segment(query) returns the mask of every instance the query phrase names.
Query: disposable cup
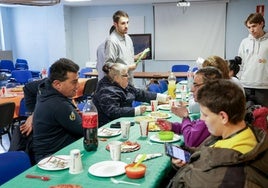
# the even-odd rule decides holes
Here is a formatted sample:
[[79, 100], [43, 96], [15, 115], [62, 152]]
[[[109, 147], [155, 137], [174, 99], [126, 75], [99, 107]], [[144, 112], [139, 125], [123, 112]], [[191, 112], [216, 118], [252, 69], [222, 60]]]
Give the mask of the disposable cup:
[[83, 172], [83, 168], [82, 163], [80, 150], [78, 149], [74, 149], [70, 151], [70, 156], [69, 169], [69, 173], [72, 174], [78, 174], [82, 172]]
[[149, 122], [147, 121], [141, 121], [140, 124], [140, 129], [141, 137], [148, 137], [148, 128]]
[[121, 123], [120, 121], [121, 129], [121, 134], [122, 138], [126, 140], [129, 139], [130, 125], [130, 121], [122, 121]]
[[121, 159], [121, 146], [122, 142], [118, 141], [111, 141], [109, 144], [110, 155], [112, 160], [115, 161], [120, 161]]
[[151, 105], [152, 112], [157, 111], [158, 101], [156, 100], [152, 100], [150, 101]]

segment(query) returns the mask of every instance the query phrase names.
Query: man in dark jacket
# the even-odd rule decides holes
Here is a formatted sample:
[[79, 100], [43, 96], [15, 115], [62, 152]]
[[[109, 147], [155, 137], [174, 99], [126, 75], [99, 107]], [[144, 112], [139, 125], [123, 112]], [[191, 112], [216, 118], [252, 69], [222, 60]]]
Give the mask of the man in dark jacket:
[[72, 102], [72, 97], [75, 96], [78, 86], [78, 74], [79, 66], [70, 60], [69, 59], [61, 58], [50, 67], [50, 73], [49, 78], [40, 83], [38, 90], [37, 101], [34, 112], [33, 119], [33, 149], [36, 162], [37, 162], [43, 158], [52, 154], [64, 147], [75, 141], [83, 136], [82, 122], [81, 118], [77, 112], [75, 106]]

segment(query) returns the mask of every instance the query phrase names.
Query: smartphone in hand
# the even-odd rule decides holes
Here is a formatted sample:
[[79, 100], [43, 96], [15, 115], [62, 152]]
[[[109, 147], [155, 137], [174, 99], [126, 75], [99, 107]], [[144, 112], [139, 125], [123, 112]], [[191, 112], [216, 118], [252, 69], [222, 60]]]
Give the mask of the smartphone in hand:
[[186, 151], [175, 145], [173, 145], [169, 143], [165, 143], [165, 151], [166, 155], [167, 155], [173, 158], [179, 159], [185, 162], [189, 162], [190, 160], [191, 153], [190, 153], [187, 151]]

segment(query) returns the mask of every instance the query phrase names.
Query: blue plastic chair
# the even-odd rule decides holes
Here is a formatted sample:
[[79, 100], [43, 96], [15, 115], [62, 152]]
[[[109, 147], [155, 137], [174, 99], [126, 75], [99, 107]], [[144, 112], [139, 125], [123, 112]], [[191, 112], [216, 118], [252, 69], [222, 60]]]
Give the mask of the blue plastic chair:
[[[190, 67], [189, 65], [173, 65], [172, 68], [172, 70], [170, 71], [175, 72], [188, 72], [188, 71]], [[188, 78], [186, 77], [184, 78], [178, 78], [176, 79], [177, 81], [178, 82], [182, 80], [186, 80]]]
[[82, 68], [79, 73], [79, 78], [84, 78], [87, 77], [83, 74], [87, 72], [92, 72], [92, 68], [86, 67], [87, 68]]
[[15, 65], [15, 69], [18, 70], [28, 70], [29, 69], [28, 64], [20, 63], [16, 63]]
[[159, 84], [152, 83], [148, 85], [148, 91], [157, 93], [161, 93], [161, 90]]
[[0, 64], [0, 68], [2, 71], [6, 71], [11, 72], [14, 70], [15, 70], [15, 68], [14, 64], [12, 60], [1, 60]]
[[168, 89], [168, 84], [167, 80], [163, 79], [159, 80], [158, 80], [160, 87], [162, 93], [166, 92]]
[[196, 72], [198, 69], [198, 67], [194, 67], [192, 70], [192, 72]]
[[31, 167], [31, 165], [29, 157], [25, 152], [21, 151], [9, 151], [11, 152], [7, 152], [0, 154], [0, 175], [1, 173], [0, 180], [0, 185], [1, 185], [18, 175], [26, 170]]
[[33, 78], [32, 77], [32, 72], [28, 70], [13, 70], [11, 74], [11, 78], [15, 79], [15, 81], [16, 83], [25, 84], [29, 82], [29, 79]]

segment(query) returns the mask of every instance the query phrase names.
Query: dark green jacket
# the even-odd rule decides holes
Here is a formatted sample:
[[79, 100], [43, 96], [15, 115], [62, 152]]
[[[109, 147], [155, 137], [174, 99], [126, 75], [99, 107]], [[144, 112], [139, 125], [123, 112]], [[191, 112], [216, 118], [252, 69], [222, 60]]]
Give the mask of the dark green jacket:
[[208, 146], [215, 137], [210, 137], [206, 139], [196, 152], [193, 153], [191, 157], [191, 162], [187, 165], [179, 169], [177, 173], [173, 179], [172, 188], [190, 187], [201, 188], [220, 188], [218, 187], [227, 188], [261, 188], [268, 187], [268, 138], [265, 132], [254, 127], [252, 129], [256, 136], [258, 142], [255, 148], [247, 154], [243, 154], [237, 151], [231, 149], [213, 148]]

